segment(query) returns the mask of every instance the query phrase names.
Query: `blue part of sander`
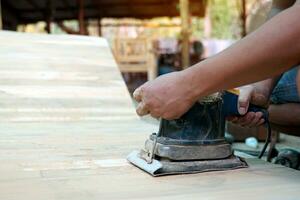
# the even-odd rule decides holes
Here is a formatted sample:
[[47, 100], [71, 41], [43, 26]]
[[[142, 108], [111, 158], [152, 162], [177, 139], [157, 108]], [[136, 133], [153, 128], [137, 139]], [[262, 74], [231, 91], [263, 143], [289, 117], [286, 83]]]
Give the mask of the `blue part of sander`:
[[[228, 91], [225, 91], [223, 95], [223, 105], [222, 109], [223, 114], [225, 117], [232, 116], [241, 116], [238, 110], [238, 94]], [[247, 112], [262, 112], [264, 120], [267, 121], [268, 117], [268, 113], [265, 108], [250, 103], [248, 108]]]

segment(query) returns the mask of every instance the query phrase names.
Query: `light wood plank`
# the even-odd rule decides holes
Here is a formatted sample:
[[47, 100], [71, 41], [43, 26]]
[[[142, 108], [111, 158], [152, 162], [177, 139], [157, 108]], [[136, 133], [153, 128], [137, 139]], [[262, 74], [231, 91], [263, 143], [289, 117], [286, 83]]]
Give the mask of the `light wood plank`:
[[171, 176], [154, 178], [129, 164], [124, 158], [131, 150], [140, 148], [149, 134], [158, 129], [154, 125], [141, 121], [136, 115], [129, 95], [108, 47], [107, 43], [101, 38], [94, 38], [74, 36], [56, 36], [24, 34], [20, 34], [9, 32], [0, 32], [0, 174], [0, 200], [21, 200], [25, 199], [36, 200], [71, 200], [128, 199], [282, 199], [298, 199], [300, 195], [300, 176], [299, 172], [276, 165], [272, 165], [256, 159], [248, 159], [250, 168], [223, 172], [213, 172], [200, 174]]

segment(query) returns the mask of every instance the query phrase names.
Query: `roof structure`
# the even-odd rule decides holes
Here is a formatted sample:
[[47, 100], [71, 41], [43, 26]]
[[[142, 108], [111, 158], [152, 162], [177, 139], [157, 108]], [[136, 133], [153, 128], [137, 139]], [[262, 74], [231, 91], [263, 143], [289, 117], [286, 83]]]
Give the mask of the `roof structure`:
[[[52, 21], [59, 21], [71, 19], [78, 19], [80, 3], [81, 1], [83, 6], [85, 19], [117, 18], [124, 18], [126, 17], [143, 19], [156, 17], [167, 16], [172, 17], [179, 16], [179, 0], [80, 0], [13, 0], [15, 1], [7, 0], [1, 0], [2, 4], [3, 21], [4, 27], [7, 26], [12, 27], [21, 24], [33, 23], [39, 21], [47, 21], [47, 16], [52, 15]], [[196, 16], [203, 17], [205, 13], [205, 0], [190, 0], [190, 14]]]

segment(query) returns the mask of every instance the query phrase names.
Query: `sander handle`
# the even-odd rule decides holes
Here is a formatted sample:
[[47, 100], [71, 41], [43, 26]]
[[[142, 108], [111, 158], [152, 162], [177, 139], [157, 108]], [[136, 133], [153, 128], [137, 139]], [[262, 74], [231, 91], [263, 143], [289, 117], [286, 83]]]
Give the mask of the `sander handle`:
[[[223, 97], [223, 114], [225, 117], [230, 116], [243, 116], [239, 113], [238, 108], [238, 90], [228, 90], [224, 92]], [[262, 118], [266, 121], [264, 122], [268, 121], [268, 111], [264, 108], [260, 106], [255, 105], [250, 103], [248, 108], [247, 112], [262, 112], [263, 114]]]
[[[239, 90], [228, 90], [224, 92], [223, 97], [223, 114], [225, 117], [230, 116], [241, 116], [238, 111], [238, 100]], [[264, 108], [260, 106], [255, 105], [250, 103], [248, 108], [247, 112], [262, 112], [263, 114], [262, 118], [264, 119], [264, 124], [267, 130], [267, 135], [264, 146], [263, 147], [258, 157], [259, 158], [261, 159], [265, 153], [266, 150], [271, 138], [271, 127], [268, 119], [269, 117], [268, 111]]]

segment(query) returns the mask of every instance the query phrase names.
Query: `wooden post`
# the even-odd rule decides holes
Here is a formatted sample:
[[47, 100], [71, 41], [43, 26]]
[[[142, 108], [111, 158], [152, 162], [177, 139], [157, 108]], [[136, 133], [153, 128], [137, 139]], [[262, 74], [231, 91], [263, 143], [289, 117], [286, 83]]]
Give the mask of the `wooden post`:
[[2, 9], [1, 0], [0, 1], [0, 30], [4, 29], [3, 28], [2, 14]]
[[98, 34], [100, 38], [102, 35], [102, 29], [101, 22], [101, 18], [97, 20], [98, 28]]
[[46, 4], [46, 30], [49, 33], [51, 33], [51, 23], [53, 22], [54, 18], [54, 13], [55, 11], [54, 4], [52, 0], [48, 0]]
[[86, 35], [87, 33], [85, 24], [84, 15], [85, 17], [84, 8], [84, 0], [78, 0], [79, 11], [78, 15], [79, 27], [79, 33], [82, 35]]
[[183, 69], [189, 67], [189, 40], [190, 32], [189, 25], [190, 27], [189, 11], [189, 0], [180, 0], [180, 10], [181, 22], [181, 26], [182, 46], [181, 52], [182, 58], [182, 65]]
[[242, 27], [242, 37], [246, 36], [247, 32], [246, 27], [246, 21], [247, 15], [246, 4], [246, 0], [242, 0], [242, 9], [241, 13]]
[[211, 4], [208, 0], [205, 5], [206, 7], [205, 15], [204, 20], [204, 37], [206, 38], [210, 38], [211, 36], [211, 32], [212, 28], [211, 21], [210, 10], [211, 10], [210, 8]]

